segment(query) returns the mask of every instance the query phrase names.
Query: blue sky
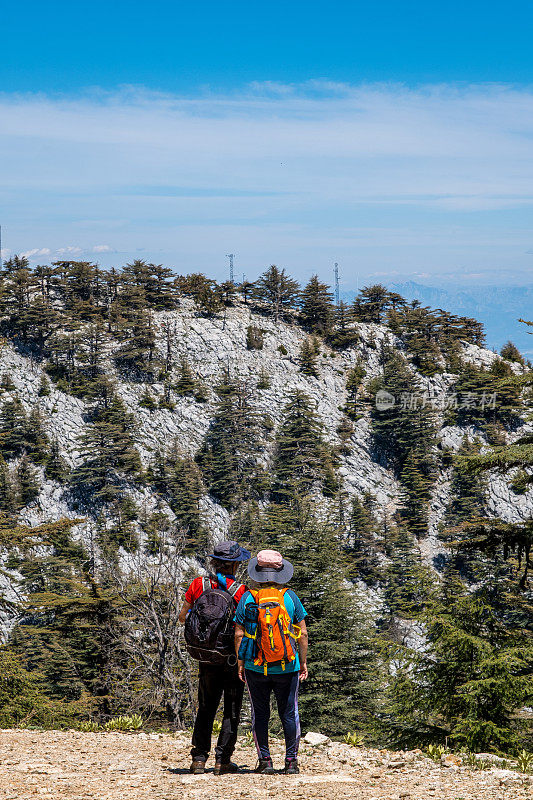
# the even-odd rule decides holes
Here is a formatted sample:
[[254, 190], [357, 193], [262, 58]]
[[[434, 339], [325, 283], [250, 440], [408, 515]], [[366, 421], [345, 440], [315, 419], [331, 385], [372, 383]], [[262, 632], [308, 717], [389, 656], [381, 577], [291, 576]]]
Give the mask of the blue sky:
[[472, 283], [529, 282], [533, 260], [533, 61], [531, 57], [533, 6], [530, 2], [484, 3], [361, 2], [97, 3], [32, 2], [3, 8], [0, 72], [0, 199], [4, 254], [23, 251], [39, 262], [69, 255], [117, 265], [136, 256], [221, 277], [225, 269], [225, 253], [236, 252], [236, 268], [254, 278], [268, 263], [277, 262], [302, 279], [316, 271], [328, 278], [333, 261], [339, 260], [346, 289], [369, 279]]

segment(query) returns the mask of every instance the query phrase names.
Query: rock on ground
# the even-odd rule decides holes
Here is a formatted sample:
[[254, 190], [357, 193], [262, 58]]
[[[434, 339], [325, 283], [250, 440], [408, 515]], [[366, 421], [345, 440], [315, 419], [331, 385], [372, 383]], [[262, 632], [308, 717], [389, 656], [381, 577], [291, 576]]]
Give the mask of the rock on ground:
[[[188, 773], [190, 743], [188, 735], [91, 733], [48, 731], [0, 730], [0, 799], [5, 800], [33, 800], [37, 797], [59, 800], [175, 800], [183, 798], [194, 800], [232, 800], [261, 798], [335, 800], [428, 800], [516, 800], [533, 797], [530, 779], [518, 773], [506, 773], [503, 779], [498, 768], [476, 771], [460, 766], [444, 767], [426, 758], [418, 751], [396, 753], [352, 747], [338, 742], [319, 748], [303, 744], [300, 753], [301, 774], [297, 776], [259, 776], [252, 773], [256, 763], [255, 750], [244, 736], [239, 739], [235, 760], [243, 768], [239, 774], [215, 778], [210, 770], [203, 776], [193, 776]], [[282, 768], [284, 754], [281, 740], [273, 740], [274, 766]]]

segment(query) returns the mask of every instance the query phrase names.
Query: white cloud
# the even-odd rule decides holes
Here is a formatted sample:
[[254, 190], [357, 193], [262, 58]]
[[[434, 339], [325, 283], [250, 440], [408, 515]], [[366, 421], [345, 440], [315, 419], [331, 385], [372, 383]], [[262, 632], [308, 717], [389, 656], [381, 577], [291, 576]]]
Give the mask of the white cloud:
[[70, 245], [71, 246], [62, 247], [58, 248], [55, 252], [56, 255], [61, 256], [75, 256], [79, 255], [84, 251], [81, 247]]
[[[284, 245], [320, 254], [374, 247], [377, 260], [385, 247], [403, 247], [404, 260], [419, 247], [462, 248], [463, 259], [469, 258], [468, 249], [485, 243], [500, 251], [517, 246], [521, 256], [530, 245], [530, 233], [521, 217], [533, 201], [533, 89], [502, 86], [431, 86], [414, 89], [393, 85], [358, 86], [314, 81], [304, 85], [256, 84], [232, 95], [207, 94], [193, 98], [151, 93], [131, 86], [115, 93], [100, 92], [72, 98], [0, 94], [0, 157], [2, 161], [2, 198], [23, 245], [34, 248], [30, 235], [58, 243], [49, 248], [60, 256], [123, 253], [145, 246], [149, 258], [158, 248], [188, 257], [195, 237], [200, 268], [208, 268], [212, 253], [227, 247], [246, 249], [252, 259], [270, 260], [266, 248], [281, 251]], [[92, 245], [96, 230], [111, 243]], [[69, 235], [78, 245], [59, 246]]]
[[51, 256], [51, 249], [44, 247], [46, 248], [36, 248], [20, 253], [21, 256], [29, 259], [42, 256], [42, 257]]

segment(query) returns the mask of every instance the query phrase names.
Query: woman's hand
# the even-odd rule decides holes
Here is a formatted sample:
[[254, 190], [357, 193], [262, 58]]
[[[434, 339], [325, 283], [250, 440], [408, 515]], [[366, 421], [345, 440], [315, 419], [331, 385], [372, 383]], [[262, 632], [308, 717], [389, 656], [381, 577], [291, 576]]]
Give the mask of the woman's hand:
[[246, 682], [245, 680], [244, 663], [241, 659], [238, 662], [238, 676], [240, 680], [244, 683]]
[[308, 672], [307, 663], [305, 662], [301, 664], [299, 673], [299, 677], [300, 681], [305, 681], [308, 677]]

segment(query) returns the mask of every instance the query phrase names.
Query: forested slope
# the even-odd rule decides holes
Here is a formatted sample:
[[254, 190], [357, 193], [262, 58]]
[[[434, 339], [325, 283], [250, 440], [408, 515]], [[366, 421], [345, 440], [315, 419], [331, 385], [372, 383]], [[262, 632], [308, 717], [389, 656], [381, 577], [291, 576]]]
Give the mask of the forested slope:
[[215, 539], [232, 536], [252, 546], [275, 546], [296, 563], [295, 586], [310, 612], [311, 678], [301, 698], [305, 722], [337, 736], [357, 727], [378, 740], [419, 743], [450, 738], [460, 746], [514, 750], [525, 742], [525, 708], [531, 701], [531, 610], [528, 574], [533, 511], [530, 367], [510, 343], [498, 355], [483, 348], [483, 328], [474, 320], [419, 306], [379, 286], [364, 288], [352, 305], [334, 306], [329, 289], [315, 277], [304, 288], [273, 266], [253, 284], [217, 284], [201, 275], [177, 276], [161, 266], [137, 262], [117, 272], [77, 261], [30, 269], [22, 258], [4, 264], [0, 305], [3, 342], [0, 358], [0, 494], [6, 648], [2, 649], [3, 668], [22, 687], [0, 707], [6, 724], [26, 718], [64, 723], [134, 710], [173, 726], [187, 724], [193, 711], [194, 669], [184, 652], [176, 617], [185, 581]]

